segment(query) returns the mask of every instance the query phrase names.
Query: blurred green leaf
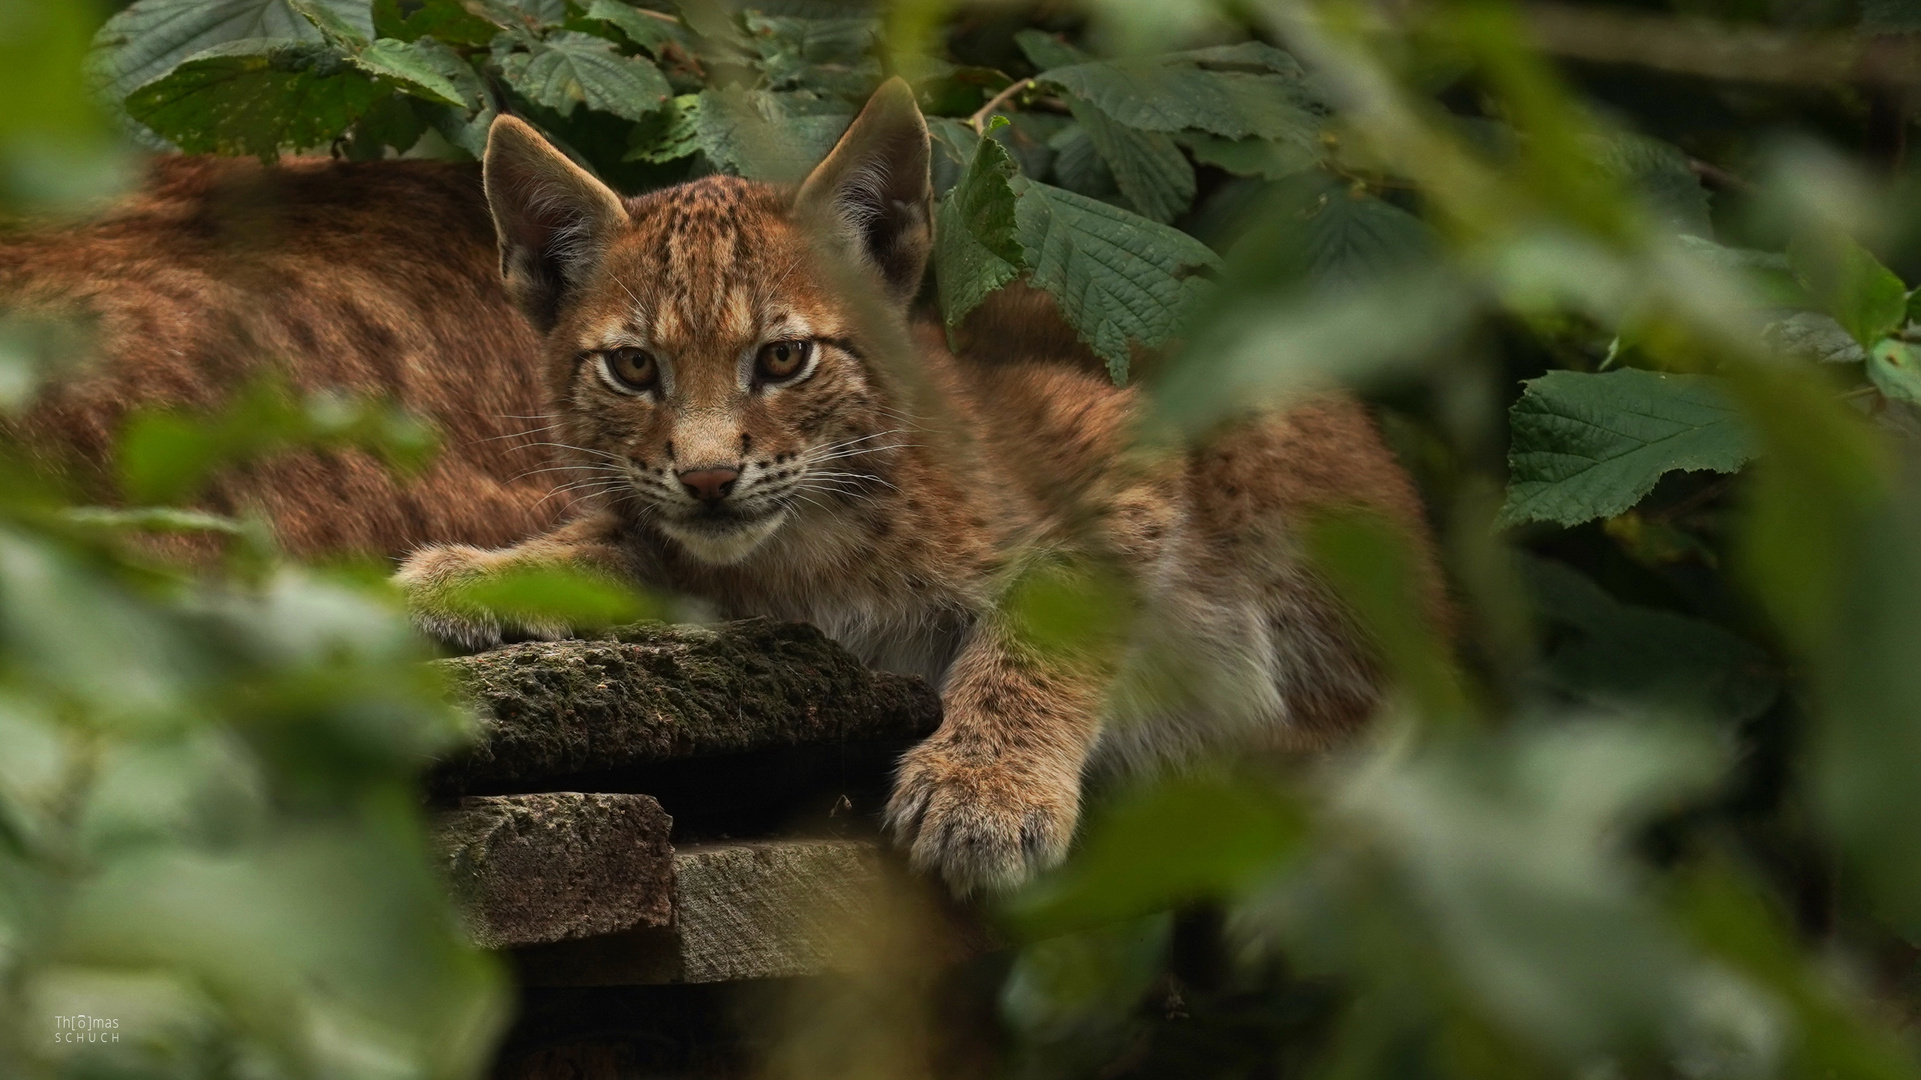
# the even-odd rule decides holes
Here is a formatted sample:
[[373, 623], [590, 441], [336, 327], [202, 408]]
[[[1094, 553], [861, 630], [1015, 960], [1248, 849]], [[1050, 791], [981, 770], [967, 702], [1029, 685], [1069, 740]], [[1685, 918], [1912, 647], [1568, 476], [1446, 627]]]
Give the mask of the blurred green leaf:
[[1113, 924], [1196, 900], [1234, 898], [1262, 880], [1283, 870], [1297, 857], [1308, 830], [1308, 810], [1269, 776], [1215, 777], [1196, 775], [1164, 780], [1126, 794], [1097, 810], [1073, 859], [1061, 871], [1029, 888], [1004, 910], [1012, 925], [1027, 938], [1041, 938], [1080, 928]]
[[1906, 319], [1907, 291], [1901, 280], [1858, 243], [1838, 232], [1799, 234], [1787, 251], [1795, 275], [1822, 308], [1835, 318], [1865, 349], [1899, 329]]
[[1017, 640], [1041, 655], [1071, 660], [1095, 658], [1113, 660], [1133, 629], [1136, 605], [1133, 584], [1119, 568], [1090, 560], [1043, 559], [1024, 568], [1003, 597], [1001, 607]]
[[1615, 133], [1594, 138], [1592, 147], [1597, 165], [1629, 187], [1642, 193], [1665, 227], [1697, 237], [1713, 237], [1713, 229], [1709, 214], [1709, 195], [1692, 169], [1686, 155], [1668, 142], [1630, 133]]
[[790, 182], [801, 180], [826, 155], [854, 117], [852, 109], [837, 100], [801, 93], [780, 94], [735, 88], [709, 89], [701, 91], [695, 123], [703, 153], [723, 170], [756, 179]]
[[501, 617], [539, 625], [561, 625], [577, 630], [602, 628], [664, 617], [666, 613], [655, 601], [635, 591], [628, 583], [575, 568], [555, 565], [511, 568], [462, 582], [437, 595], [436, 601], [451, 610]]
[[1094, 58], [1082, 50], [1038, 29], [1027, 28], [1016, 32], [1013, 36], [1014, 42], [1028, 61], [1041, 71], [1089, 62]]
[[1407, 528], [1376, 513], [1322, 507], [1304, 522], [1307, 557], [1348, 609], [1360, 631], [1366, 650], [1385, 667], [1387, 679], [1408, 694], [1429, 723], [1452, 730], [1471, 720], [1466, 687], [1445, 648], [1439, 619], [1445, 616], [1440, 595], [1432, 590], [1431, 568], [1424, 566], [1420, 538]]
[[1889, 399], [1910, 404], [1921, 404], [1921, 350], [1905, 342], [1888, 339], [1876, 343], [1868, 355], [1866, 371], [1876, 388]]
[[1216, 166], [1236, 175], [1274, 179], [1279, 179], [1295, 175], [1314, 166], [1320, 157], [1309, 147], [1256, 137], [1234, 140], [1189, 132], [1178, 137], [1198, 162]]
[[356, 447], [372, 452], [397, 470], [408, 471], [422, 469], [436, 448], [432, 431], [384, 403], [356, 401], [327, 393], [296, 399], [277, 379], [267, 378], [245, 388], [222, 413], [211, 419], [166, 411], [138, 413], [129, 422], [120, 447], [119, 466], [123, 493], [133, 501], [159, 504], [180, 501], [195, 495], [217, 468], [277, 454], [297, 446]]
[[1633, 711], [1645, 708], [1707, 718], [1731, 725], [1753, 719], [1773, 704], [1780, 692], [1780, 679], [1764, 650], [1713, 624], [1669, 612], [1619, 603], [1593, 583], [1561, 563], [1529, 557], [1522, 560], [1521, 569], [1543, 621], [1557, 629], [1537, 676], [1543, 687], [1577, 705]]
[[1526, 391], [1511, 411], [1510, 482], [1500, 522], [1507, 525], [1543, 520], [1571, 526], [1598, 517], [1611, 517], [1636, 504], [1668, 471], [1704, 469], [1722, 472], [1738, 471], [1757, 451], [1748, 425], [1719, 383], [1709, 377], [1665, 374], [1629, 369], [1595, 375], [1556, 371], [1525, 383]]

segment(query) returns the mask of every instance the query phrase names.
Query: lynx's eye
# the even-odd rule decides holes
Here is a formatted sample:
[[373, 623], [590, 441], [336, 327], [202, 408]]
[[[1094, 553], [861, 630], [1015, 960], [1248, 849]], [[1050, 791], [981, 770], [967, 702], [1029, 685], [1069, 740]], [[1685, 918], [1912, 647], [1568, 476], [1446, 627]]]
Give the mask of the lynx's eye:
[[756, 375], [761, 381], [771, 383], [790, 381], [799, 376], [807, 369], [814, 347], [812, 342], [799, 340], [784, 340], [769, 343], [761, 347], [756, 360]]
[[636, 347], [623, 347], [604, 351], [601, 355], [601, 366], [604, 375], [614, 389], [630, 393], [637, 393], [653, 389], [658, 380], [658, 365], [651, 353]]

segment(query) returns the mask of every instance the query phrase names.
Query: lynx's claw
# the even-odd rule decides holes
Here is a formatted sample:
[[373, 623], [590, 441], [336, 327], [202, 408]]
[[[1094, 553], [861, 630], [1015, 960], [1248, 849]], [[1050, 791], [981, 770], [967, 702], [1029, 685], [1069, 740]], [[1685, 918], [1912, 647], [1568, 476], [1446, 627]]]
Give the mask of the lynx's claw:
[[1025, 768], [999, 757], [960, 750], [937, 735], [904, 755], [886, 816], [888, 829], [916, 870], [939, 875], [957, 896], [1009, 892], [1065, 858], [1078, 814], [1078, 783], [1053, 776], [1043, 769]]
[[497, 559], [496, 554], [464, 545], [422, 547], [410, 555], [393, 578], [404, 592], [411, 617], [422, 633], [463, 649], [480, 650], [496, 647], [510, 640], [565, 638], [569, 632], [566, 626], [505, 617], [458, 602], [457, 592], [479, 580]]

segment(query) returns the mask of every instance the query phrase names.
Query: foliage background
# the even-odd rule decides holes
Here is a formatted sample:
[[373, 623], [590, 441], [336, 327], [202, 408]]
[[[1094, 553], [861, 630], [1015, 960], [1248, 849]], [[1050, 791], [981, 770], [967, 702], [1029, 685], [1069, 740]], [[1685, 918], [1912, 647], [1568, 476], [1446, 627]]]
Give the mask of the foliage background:
[[[1005, 908], [1022, 947], [1001, 976], [1005, 1071], [1046, 1076], [1914, 1076], [1915, 943], [1921, 940], [1921, 575], [1913, 448], [1921, 381], [1908, 281], [1921, 273], [1907, 141], [1921, 65], [1921, 11], [1900, 0], [1675, 0], [1569, 6], [1462, 0], [1386, 5], [1334, 0], [859, 7], [795, 0], [732, 8], [591, 0], [139, 0], [114, 12], [0, 0], [0, 179], [10, 208], [43, 211], [111, 190], [131, 142], [224, 154], [473, 155], [497, 110], [525, 116], [610, 182], [631, 192], [716, 170], [791, 180], [817, 159], [884, 75], [908, 75], [931, 119], [941, 205], [932, 302], [952, 324], [992, 289], [1021, 278], [1050, 293], [1117, 379], [1142, 378], [1156, 403], [1153, 439], [1192, 439], [1248, 403], [1338, 381], [1366, 392], [1429, 495], [1462, 618], [1458, 643], [1415, 621], [1395, 538], [1364, 518], [1310, 522], [1306, 543], [1382, 642], [1399, 688], [1367, 746], [1279, 772], [1247, 764], [1108, 798], [1069, 867]], [[37, 1075], [475, 1075], [500, 1024], [498, 979], [458, 943], [424, 868], [408, 773], [461, 726], [420, 679], [412, 639], [360, 578], [281, 566], [257, 536], [227, 582], [195, 585], [128, 561], [110, 537], [126, 527], [252, 528], [164, 509], [85, 513], [10, 458], [0, 488], [0, 1017], [0, 1063]], [[240, 410], [223, 447], [246, 449], [248, 427], [371, 441], [410, 461], [419, 435], [366, 407], [314, 402]], [[779, 1060], [788, 1073], [891, 1075], [886, 1016], [852, 1007], [828, 1050], [805, 1044]], [[39, 1019], [105, 1000], [154, 1035], [82, 1053], [48, 1053]], [[59, 329], [7, 322], [0, 403], [26, 399]], [[178, 473], [179, 439], [129, 440], [127, 475]], [[1052, 597], [1071, 625], [1101, 598]], [[73, 660], [104, 654], [120, 664], [111, 680]]]

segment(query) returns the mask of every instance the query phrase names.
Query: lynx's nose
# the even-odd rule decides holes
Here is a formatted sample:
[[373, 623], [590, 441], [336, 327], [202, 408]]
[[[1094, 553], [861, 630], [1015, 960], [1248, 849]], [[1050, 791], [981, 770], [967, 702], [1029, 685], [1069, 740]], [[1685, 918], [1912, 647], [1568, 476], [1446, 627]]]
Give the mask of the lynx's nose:
[[727, 496], [740, 474], [737, 469], [725, 467], [706, 467], [679, 472], [677, 476], [684, 487], [697, 499], [704, 502], [716, 502]]

